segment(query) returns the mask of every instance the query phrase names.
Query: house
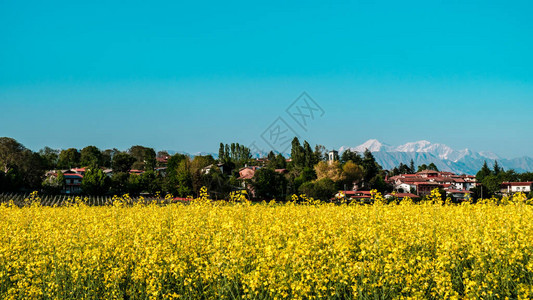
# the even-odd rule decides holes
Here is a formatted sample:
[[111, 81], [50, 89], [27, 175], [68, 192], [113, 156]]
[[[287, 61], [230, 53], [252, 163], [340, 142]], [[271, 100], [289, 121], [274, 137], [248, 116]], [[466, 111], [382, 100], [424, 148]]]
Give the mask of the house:
[[532, 190], [533, 182], [503, 182], [500, 187], [501, 189], [501, 193], [504, 194], [508, 195], [514, 193], [521, 192], [526, 193], [530, 193]]
[[73, 171], [67, 171], [64, 175], [65, 180], [65, 184], [63, 189], [62, 192], [68, 194], [78, 194], [82, 192], [81, 186], [83, 175], [74, 173]]
[[401, 193], [414, 192], [420, 196], [424, 196], [430, 194], [432, 189], [437, 188], [441, 188], [457, 190], [467, 191], [476, 186], [477, 184], [475, 176], [465, 175], [457, 175], [451, 172], [441, 172], [430, 170], [426, 170], [413, 174], [403, 174], [390, 177], [387, 181], [394, 186], [394, 191]]
[[71, 171], [77, 174], [84, 176], [86, 171], [86, 168], [73, 168], [69, 171]]
[[430, 170], [424, 170], [420, 172], [417, 172], [416, 175], [418, 175], [423, 178], [428, 178], [437, 177], [439, 176], [439, 172], [438, 171]]
[[249, 167], [245, 167], [240, 169], [239, 172], [239, 177], [236, 179], [241, 180], [249, 180], [253, 178], [255, 174], [256, 170], [260, 169], [262, 167], [256, 166], [253, 166]]
[[216, 164], [212, 164], [205, 167], [201, 169], [201, 173], [204, 174], [209, 174], [213, 169], [217, 169], [217, 167], [220, 171], [220, 172], [224, 173], [224, 171], [226, 171], [224, 167], [224, 164], [220, 163]]
[[164, 156], [156, 157], [156, 160], [157, 166], [162, 167], [167, 167], [168, 161], [170, 157], [171, 156]]
[[435, 182], [431, 182], [427, 181], [429, 182], [413, 182], [416, 187], [416, 192], [419, 196], [423, 197], [431, 194], [431, 191], [435, 189], [439, 189], [444, 187], [443, 185]]

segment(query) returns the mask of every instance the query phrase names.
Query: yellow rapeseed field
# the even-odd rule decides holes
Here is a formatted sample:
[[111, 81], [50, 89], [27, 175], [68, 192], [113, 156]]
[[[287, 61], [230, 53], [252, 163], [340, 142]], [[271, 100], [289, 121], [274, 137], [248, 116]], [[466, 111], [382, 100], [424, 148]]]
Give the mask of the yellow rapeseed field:
[[310, 201], [303, 204], [271, 202], [253, 205], [244, 201], [211, 202], [203, 196], [190, 204], [146, 205], [125, 205], [116, 200], [114, 206], [92, 207], [80, 203], [59, 207], [44, 207], [36, 204], [23, 207], [3, 204], [0, 208], [0, 299], [172, 299], [176, 298], [199, 299], [313, 299], [317, 298], [348, 299], [429, 299], [500, 299], [533, 298], [533, 208], [520, 197], [508, 199], [503, 203], [450, 205], [437, 200], [415, 205], [410, 201], [386, 205], [379, 201], [374, 205], [342, 204], [326, 204]]

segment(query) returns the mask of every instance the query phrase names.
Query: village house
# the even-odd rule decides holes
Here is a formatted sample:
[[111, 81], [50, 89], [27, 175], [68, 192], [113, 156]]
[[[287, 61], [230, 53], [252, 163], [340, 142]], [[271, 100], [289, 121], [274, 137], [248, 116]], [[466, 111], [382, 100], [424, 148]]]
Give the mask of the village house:
[[81, 186], [83, 175], [75, 173], [74, 171], [67, 171], [64, 173], [65, 183], [62, 192], [62, 193], [69, 194], [78, 194], [82, 192]]
[[468, 191], [477, 185], [475, 176], [467, 175], [458, 175], [451, 172], [442, 172], [430, 170], [426, 170], [413, 174], [403, 174], [391, 177], [386, 180], [393, 185], [394, 190], [398, 193], [412, 193], [422, 197], [430, 194], [432, 190], [436, 188], [443, 189], [446, 191], [454, 191], [454, 197], [464, 199]]
[[513, 193], [521, 192], [526, 193], [530, 193], [532, 190], [533, 182], [503, 182], [500, 187], [502, 189], [500, 190], [502, 194], [509, 195]]

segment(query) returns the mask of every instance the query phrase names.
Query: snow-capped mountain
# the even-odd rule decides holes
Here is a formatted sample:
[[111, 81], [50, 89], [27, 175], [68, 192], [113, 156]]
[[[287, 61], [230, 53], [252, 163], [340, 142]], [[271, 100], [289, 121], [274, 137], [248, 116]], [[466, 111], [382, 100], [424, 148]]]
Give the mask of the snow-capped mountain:
[[348, 149], [361, 153], [367, 149], [371, 151], [378, 162], [386, 169], [391, 169], [399, 165], [400, 163], [409, 164], [412, 159], [416, 165], [435, 163], [440, 170], [453, 172], [461, 174], [475, 174], [481, 167], [485, 160], [491, 166], [495, 160], [505, 169], [513, 169], [518, 172], [533, 171], [533, 159], [529, 157], [510, 159], [503, 158], [492, 152], [475, 152], [469, 149], [456, 150], [444, 144], [434, 143], [424, 140], [415, 142], [411, 142], [397, 146], [393, 146], [386, 144], [374, 139], [372, 139], [356, 147], [350, 147], [344, 146], [339, 149], [340, 154]]
[[[371, 139], [356, 147], [350, 149], [354, 151], [362, 153], [363, 152], [367, 149], [371, 151], [372, 152], [385, 151], [389, 151], [393, 148], [390, 145], [384, 144], [375, 139]], [[343, 151], [342, 149], [341, 152]]]

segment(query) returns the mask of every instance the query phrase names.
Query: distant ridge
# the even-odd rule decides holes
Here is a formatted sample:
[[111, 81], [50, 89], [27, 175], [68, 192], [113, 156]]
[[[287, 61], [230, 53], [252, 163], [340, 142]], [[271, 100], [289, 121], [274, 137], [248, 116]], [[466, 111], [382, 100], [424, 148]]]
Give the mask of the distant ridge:
[[392, 146], [374, 139], [371, 139], [356, 147], [342, 146], [339, 150], [340, 154], [348, 149], [362, 153], [367, 149], [371, 151], [375, 157], [377, 162], [385, 169], [391, 169], [397, 166], [401, 163], [409, 165], [411, 159], [417, 165], [434, 163], [441, 171], [449, 171], [460, 174], [468, 174], [475, 175], [482, 166], [485, 160], [491, 167], [496, 159], [505, 170], [513, 169], [518, 172], [529, 172], [533, 171], [533, 158], [525, 156], [520, 158], [508, 159], [491, 152], [475, 152], [469, 149], [456, 150], [444, 144], [434, 143], [424, 140], [415, 142], [411, 142], [397, 146]]

